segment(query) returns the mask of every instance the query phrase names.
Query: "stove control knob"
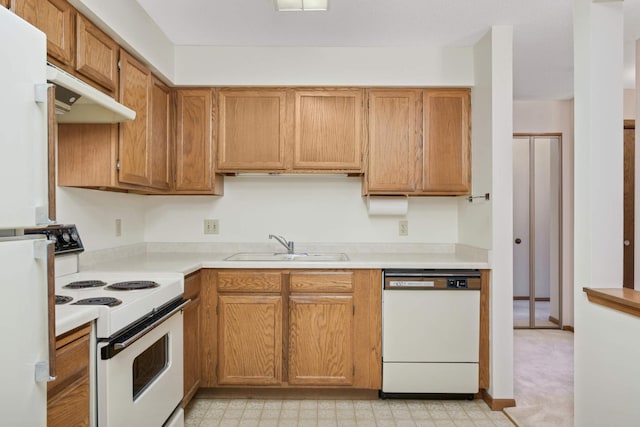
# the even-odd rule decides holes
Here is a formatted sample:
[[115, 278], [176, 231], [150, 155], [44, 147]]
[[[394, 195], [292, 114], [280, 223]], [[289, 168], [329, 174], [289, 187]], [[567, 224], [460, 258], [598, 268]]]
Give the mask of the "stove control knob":
[[72, 241], [77, 242], [79, 237], [77, 232], [78, 231], [72, 230], [70, 237]]
[[64, 241], [64, 242], [69, 243], [71, 239], [71, 237], [68, 232], [66, 232], [66, 231], [62, 233], [62, 236], [61, 236]]

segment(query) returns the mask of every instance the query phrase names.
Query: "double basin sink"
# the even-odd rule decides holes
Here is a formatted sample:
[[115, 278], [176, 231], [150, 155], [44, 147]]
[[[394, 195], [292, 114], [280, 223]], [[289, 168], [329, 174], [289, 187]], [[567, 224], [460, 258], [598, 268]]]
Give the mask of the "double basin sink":
[[349, 259], [347, 255], [343, 253], [273, 253], [267, 252], [263, 253], [255, 252], [241, 252], [225, 258], [225, 261], [282, 261], [315, 262], [323, 262], [348, 261]]

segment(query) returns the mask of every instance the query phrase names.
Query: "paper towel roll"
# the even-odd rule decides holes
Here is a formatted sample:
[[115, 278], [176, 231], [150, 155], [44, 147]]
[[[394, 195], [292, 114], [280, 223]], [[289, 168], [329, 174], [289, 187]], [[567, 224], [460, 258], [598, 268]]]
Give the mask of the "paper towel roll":
[[369, 196], [367, 199], [367, 207], [369, 216], [405, 216], [408, 211], [408, 197], [404, 196]]

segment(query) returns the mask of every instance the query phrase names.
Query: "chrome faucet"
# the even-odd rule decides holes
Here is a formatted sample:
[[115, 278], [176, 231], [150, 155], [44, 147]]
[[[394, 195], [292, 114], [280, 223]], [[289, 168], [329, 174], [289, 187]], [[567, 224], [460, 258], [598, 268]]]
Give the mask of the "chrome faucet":
[[274, 239], [276, 240], [286, 248], [289, 254], [293, 254], [294, 252], [294, 242], [292, 241], [287, 241], [284, 237], [271, 234], [270, 233], [269, 238], [270, 239]]

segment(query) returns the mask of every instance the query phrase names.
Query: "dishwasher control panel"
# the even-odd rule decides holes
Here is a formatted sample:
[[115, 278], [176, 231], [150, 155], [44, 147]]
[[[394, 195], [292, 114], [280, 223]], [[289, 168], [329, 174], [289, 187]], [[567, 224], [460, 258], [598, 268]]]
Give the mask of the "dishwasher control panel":
[[480, 272], [475, 270], [384, 270], [384, 289], [391, 290], [479, 290], [481, 281], [480, 276]]
[[447, 280], [447, 288], [450, 289], [468, 289], [467, 279], [465, 278], [450, 278], [448, 279]]

